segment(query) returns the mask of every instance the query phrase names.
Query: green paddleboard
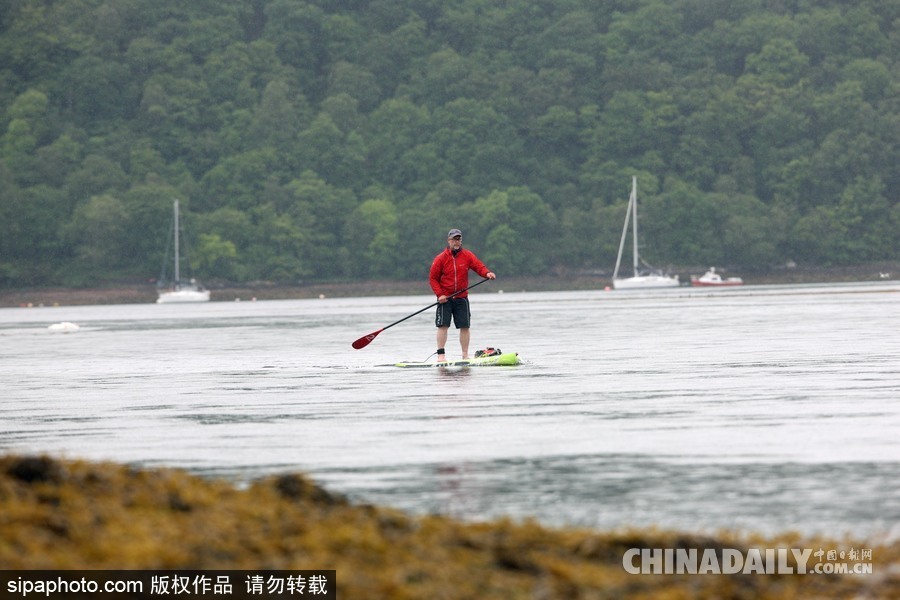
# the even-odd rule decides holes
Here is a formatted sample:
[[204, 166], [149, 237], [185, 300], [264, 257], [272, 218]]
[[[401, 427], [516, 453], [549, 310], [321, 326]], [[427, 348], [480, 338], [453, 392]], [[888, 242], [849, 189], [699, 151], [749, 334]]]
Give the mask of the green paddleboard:
[[443, 361], [419, 362], [404, 361], [388, 365], [378, 365], [381, 366], [392, 366], [404, 368], [453, 367], [474, 367], [497, 366], [514, 366], [520, 364], [518, 354], [514, 352], [509, 352], [497, 355], [474, 358]]

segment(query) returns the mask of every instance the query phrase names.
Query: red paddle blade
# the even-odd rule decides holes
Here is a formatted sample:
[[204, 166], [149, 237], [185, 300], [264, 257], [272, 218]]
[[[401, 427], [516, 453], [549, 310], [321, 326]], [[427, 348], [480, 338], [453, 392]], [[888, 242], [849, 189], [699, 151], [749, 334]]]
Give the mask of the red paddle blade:
[[364, 336], [358, 339], [351, 344], [354, 349], [360, 349], [366, 346], [378, 336], [384, 329], [379, 329], [379, 330]]

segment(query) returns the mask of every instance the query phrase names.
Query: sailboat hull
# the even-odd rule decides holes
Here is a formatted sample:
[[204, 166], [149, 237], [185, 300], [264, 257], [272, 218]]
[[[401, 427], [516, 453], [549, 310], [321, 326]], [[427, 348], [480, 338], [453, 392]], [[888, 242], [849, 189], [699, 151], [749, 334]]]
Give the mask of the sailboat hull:
[[671, 277], [664, 275], [655, 275], [641, 275], [627, 278], [613, 279], [613, 286], [615, 290], [634, 289], [668, 288], [681, 286], [678, 277]]

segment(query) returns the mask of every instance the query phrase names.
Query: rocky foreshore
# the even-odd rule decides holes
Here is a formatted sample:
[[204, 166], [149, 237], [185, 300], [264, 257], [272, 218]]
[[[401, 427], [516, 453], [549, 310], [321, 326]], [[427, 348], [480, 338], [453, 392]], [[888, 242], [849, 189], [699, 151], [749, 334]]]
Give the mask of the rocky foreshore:
[[[386, 280], [361, 281], [313, 282], [290, 285], [261, 282], [243, 285], [223, 283], [210, 284], [212, 301], [229, 301], [406, 295], [431, 294], [424, 278], [418, 281]], [[0, 289], [0, 307], [34, 307], [49, 306], [154, 303], [158, 294], [153, 283], [135, 283], [131, 282], [92, 288], [63, 288], [57, 287], [18, 289]], [[791, 267], [739, 273], [720, 268], [722, 275], [741, 275], [747, 285], [760, 285], [900, 280], [900, 263], [879, 263], [868, 265], [841, 267]], [[611, 284], [609, 272], [577, 272], [538, 277], [500, 278], [491, 284], [494, 290], [525, 291], [602, 290]], [[680, 273], [683, 282], [689, 282], [691, 274], [701, 275], [706, 268], [699, 266]]]
[[[54, 459], [48, 456], [0, 456], [0, 569], [149, 569], [336, 570], [339, 599], [443, 599], [710, 598], [900, 598], [900, 542], [810, 539], [790, 532], [776, 538], [662, 531], [637, 523], [641, 528], [611, 532], [545, 527], [533, 521], [464, 522], [441, 516], [412, 516], [392, 509], [354, 503], [320, 487], [301, 474], [282, 474], [240, 486], [225, 480], [206, 479], [173, 469], [144, 469], [125, 465]], [[851, 551], [867, 551], [872, 568], [869, 574], [797, 574], [797, 562], [789, 557], [777, 575], [761, 572], [762, 567], [731, 574], [631, 574], [643, 561], [632, 549], [695, 549], [721, 558], [729, 553], [751, 555], [754, 548]]]

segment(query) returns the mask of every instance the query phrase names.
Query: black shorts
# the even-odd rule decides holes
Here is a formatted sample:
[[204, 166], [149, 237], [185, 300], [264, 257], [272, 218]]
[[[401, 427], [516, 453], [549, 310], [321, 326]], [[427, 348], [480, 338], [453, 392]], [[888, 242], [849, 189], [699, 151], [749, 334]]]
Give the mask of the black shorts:
[[437, 306], [435, 322], [436, 327], [449, 327], [451, 322], [451, 318], [457, 329], [466, 328], [470, 328], [470, 311], [468, 298], [452, 298], [446, 302]]

